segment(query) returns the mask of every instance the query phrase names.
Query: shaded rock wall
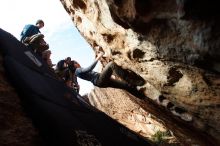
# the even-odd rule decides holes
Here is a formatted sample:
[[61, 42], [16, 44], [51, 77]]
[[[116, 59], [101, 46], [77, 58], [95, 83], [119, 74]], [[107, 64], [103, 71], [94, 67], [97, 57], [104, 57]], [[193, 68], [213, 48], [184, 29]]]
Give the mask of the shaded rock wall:
[[15, 90], [11, 85], [6, 78], [6, 76], [5, 71], [3, 67], [2, 57], [0, 54], [0, 145], [3, 146], [36, 146], [43, 145], [42, 139], [40, 137], [37, 130], [33, 127], [32, 122], [27, 116], [24, 112], [22, 106], [21, 107], [21, 102]]
[[[87, 1], [83, 0], [61, 0], [64, 7], [71, 17], [76, 26], [80, 32], [91, 45], [95, 52], [102, 50], [107, 54], [105, 58], [101, 60], [103, 65], [112, 60], [124, 68], [128, 68], [134, 71], [146, 79], [146, 95], [149, 97], [142, 101], [136, 100], [133, 97], [133, 102], [137, 103], [145, 110], [150, 112], [163, 120], [164, 124], [186, 145], [195, 144], [205, 145], [209, 144], [218, 145], [220, 142], [219, 136], [220, 132], [220, 126], [219, 122], [220, 116], [220, 78], [219, 74], [220, 70], [220, 65], [219, 61], [220, 53], [219, 48], [220, 44], [219, 29], [219, 11], [216, 3], [205, 0], [198, 1], [176, 0], [94, 0]], [[170, 114], [169, 111], [159, 106], [153, 102], [161, 93], [173, 103], [188, 110], [193, 116], [193, 121], [189, 123], [184, 122]], [[132, 98], [126, 95], [122, 95], [121, 91], [115, 92], [124, 98]], [[100, 97], [99, 102], [102, 103], [102, 98]], [[100, 96], [103, 91], [99, 91]], [[111, 103], [115, 105], [121, 103]], [[105, 105], [101, 108], [105, 108]]]

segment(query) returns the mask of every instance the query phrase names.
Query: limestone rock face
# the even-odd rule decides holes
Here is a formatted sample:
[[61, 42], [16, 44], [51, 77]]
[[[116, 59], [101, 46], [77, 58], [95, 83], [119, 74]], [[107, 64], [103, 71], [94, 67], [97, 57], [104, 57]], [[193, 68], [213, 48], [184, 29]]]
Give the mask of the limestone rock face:
[[108, 88], [101, 88], [95, 87], [95, 89], [91, 91], [92, 92], [88, 94], [86, 98], [88, 99], [89, 103], [105, 113], [120, 123], [121, 123], [130, 129], [143, 136], [153, 142], [157, 142], [156, 137], [157, 134], [162, 133], [164, 134], [164, 136], [161, 140], [163, 144], [167, 145], [172, 144], [179, 145], [179, 143], [175, 137], [162, 123], [161, 125], [161, 121], [156, 121], [159, 120], [147, 111], [142, 108], [139, 104], [133, 101], [133, 99], [132, 95], [127, 92], [122, 92], [124, 91], [120, 89]]
[[[220, 45], [219, 11], [216, 3], [205, 0], [185, 1], [187, 0], [110, 0], [60, 0], [64, 7], [71, 17], [74, 23], [80, 32], [96, 51], [104, 51], [106, 55], [101, 61], [103, 65], [112, 60], [124, 68], [130, 69], [143, 77], [147, 82], [144, 86], [147, 97], [143, 100], [136, 99], [135, 97], [125, 94], [125, 91], [115, 91], [114, 94], [120, 96], [121, 100], [114, 102], [109, 100], [113, 107], [110, 106], [105, 98], [112, 94], [112, 89], [106, 89], [104, 90], [96, 89], [91, 94], [95, 91], [98, 101], [92, 103], [116, 119], [119, 113], [129, 114], [114, 105], [128, 104], [126, 98], [132, 99], [133, 103], [138, 104], [145, 112], [149, 112], [153, 115], [162, 120], [165, 126], [172, 131], [182, 144], [189, 145], [195, 144], [204, 145], [220, 145], [220, 105], [220, 59], [220, 53], [219, 49]], [[171, 114], [168, 110], [160, 106], [154, 101], [161, 93], [174, 104], [187, 110], [193, 117], [193, 121], [189, 122], [185, 122]], [[133, 111], [132, 107], [127, 107], [131, 116]], [[122, 114], [120, 117], [123, 122]]]

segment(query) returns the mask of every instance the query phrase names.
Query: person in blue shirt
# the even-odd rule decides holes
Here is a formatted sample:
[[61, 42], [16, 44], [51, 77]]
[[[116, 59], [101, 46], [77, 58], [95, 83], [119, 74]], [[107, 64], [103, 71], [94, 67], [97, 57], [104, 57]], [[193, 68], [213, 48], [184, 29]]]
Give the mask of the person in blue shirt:
[[[93, 70], [96, 65], [98, 61], [103, 55], [104, 53], [100, 52], [94, 62], [88, 67], [86, 68], [82, 68], [78, 63], [76, 66], [75, 75], [80, 78], [88, 81], [92, 82], [95, 86], [103, 88], [109, 87], [123, 89], [133, 92], [131, 91], [137, 90], [137, 86], [141, 86], [145, 84], [145, 80], [141, 77], [132, 71], [130, 70], [124, 69], [119, 66], [115, 63], [113, 62], [109, 62], [105, 67], [101, 73], [100, 73], [93, 71]], [[113, 73], [114, 71], [116, 75], [121, 78], [121, 80], [117, 79], [114, 78]]]
[[21, 37], [20, 41], [23, 43], [27, 42], [30, 37], [32, 37], [34, 35], [42, 33], [40, 31], [40, 29], [44, 27], [44, 23], [43, 20], [37, 20], [36, 25], [31, 24], [25, 25], [21, 33]]
[[42, 20], [37, 20], [36, 25], [29, 24], [24, 27], [21, 33], [21, 37], [20, 41], [27, 46], [29, 46], [31, 48], [37, 53], [42, 56], [42, 52], [48, 49], [49, 49], [49, 45], [45, 42], [43, 38], [44, 38], [44, 36], [40, 31], [40, 29], [44, 27], [44, 21]]

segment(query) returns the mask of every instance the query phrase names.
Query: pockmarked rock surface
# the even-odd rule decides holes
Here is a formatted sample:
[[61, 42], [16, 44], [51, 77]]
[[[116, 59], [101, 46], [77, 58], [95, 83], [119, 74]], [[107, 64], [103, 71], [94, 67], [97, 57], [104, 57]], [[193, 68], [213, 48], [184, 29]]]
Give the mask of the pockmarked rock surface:
[[[65, 9], [80, 32], [93, 48], [95, 52], [101, 51], [105, 51], [105, 57], [101, 60], [103, 67], [108, 62], [112, 60], [121, 66], [132, 70], [141, 76], [146, 80], [145, 88], [146, 98], [141, 100], [126, 94], [126, 91], [114, 91], [114, 96], [121, 97], [117, 101], [113, 102], [112, 89], [95, 89], [91, 94], [96, 91], [97, 101], [93, 101], [93, 104], [126, 125], [126, 122], [130, 122], [133, 118], [125, 122], [122, 116], [132, 117], [132, 113], [133, 109], [128, 102], [127, 98], [131, 99], [133, 103], [139, 105], [141, 110], [134, 111], [139, 114], [143, 111], [153, 115], [162, 121], [163, 125], [170, 129], [183, 145], [191, 145], [195, 144], [202, 145], [220, 145], [220, 113], [220, 53], [219, 49], [220, 45], [219, 10], [216, 3], [205, 0], [197, 1], [175, 0], [94, 0], [60, 0]], [[184, 109], [193, 116], [192, 122], [186, 122], [170, 113], [170, 111], [154, 102], [161, 94], [175, 105]], [[128, 104], [129, 112], [124, 111], [118, 107]], [[145, 126], [142, 131], [146, 130]]]

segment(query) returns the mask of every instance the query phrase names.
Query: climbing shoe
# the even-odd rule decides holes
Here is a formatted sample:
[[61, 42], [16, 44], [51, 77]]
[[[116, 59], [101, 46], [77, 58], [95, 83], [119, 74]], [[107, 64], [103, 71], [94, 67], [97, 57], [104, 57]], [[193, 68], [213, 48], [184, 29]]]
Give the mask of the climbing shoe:
[[145, 84], [145, 80], [139, 75], [132, 71], [127, 69], [126, 72], [124, 79], [124, 80], [130, 84], [137, 86], [141, 86]]

